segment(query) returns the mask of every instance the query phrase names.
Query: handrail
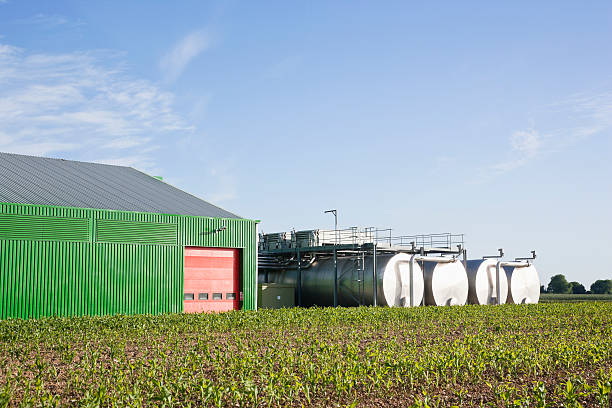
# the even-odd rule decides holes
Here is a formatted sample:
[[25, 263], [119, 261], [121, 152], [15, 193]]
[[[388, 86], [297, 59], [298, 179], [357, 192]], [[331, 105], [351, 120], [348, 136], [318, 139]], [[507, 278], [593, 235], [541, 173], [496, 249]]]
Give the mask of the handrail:
[[[373, 227], [360, 228], [359, 226], [335, 230], [320, 229], [301, 231], [293, 231], [286, 233], [260, 234], [259, 242], [262, 249], [272, 245], [276, 248], [292, 248], [298, 245], [305, 246], [348, 245], [377, 244], [381, 246], [411, 248], [420, 247], [431, 248], [452, 249], [458, 245], [464, 246], [464, 234], [441, 233], [406, 235], [394, 235], [392, 228], [381, 229]], [[308, 245], [304, 244], [304, 240], [309, 241]]]

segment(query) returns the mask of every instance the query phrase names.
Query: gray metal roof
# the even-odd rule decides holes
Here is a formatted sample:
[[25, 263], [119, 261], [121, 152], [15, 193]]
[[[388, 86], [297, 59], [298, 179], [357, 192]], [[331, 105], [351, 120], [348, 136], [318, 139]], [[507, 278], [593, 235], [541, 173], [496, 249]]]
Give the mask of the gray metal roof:
[[32, 204], [132, 211], [227, 218], [241, 218], [236, 215], [220, 208], [133, 168], [128, 167], [22, 155], [0, 152], [0, 202]]

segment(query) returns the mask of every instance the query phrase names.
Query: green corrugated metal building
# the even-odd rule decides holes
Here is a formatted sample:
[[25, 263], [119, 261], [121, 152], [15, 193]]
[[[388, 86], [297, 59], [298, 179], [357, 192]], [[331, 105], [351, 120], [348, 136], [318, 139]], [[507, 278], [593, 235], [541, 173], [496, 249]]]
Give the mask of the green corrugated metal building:
[[[257, 280], [256, 257], [256, 221], [241, 218], [161, 181], [129, 167], [118, 166], [0, 153], [0, 318], [35, 318], [45, 316], [62, 316], [177, 312], [188, 311], [218, 311], [238, 308], [255, 309]], [[235, 274], [235, 282], [228, 279]]]

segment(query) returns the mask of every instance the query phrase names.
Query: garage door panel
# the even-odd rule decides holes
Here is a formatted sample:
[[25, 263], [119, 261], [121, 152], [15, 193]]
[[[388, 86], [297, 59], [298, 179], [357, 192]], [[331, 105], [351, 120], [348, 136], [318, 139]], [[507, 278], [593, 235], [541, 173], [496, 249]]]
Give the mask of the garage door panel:
[[195, 281], [185, 282], [184, 289], [184, 293], [196, 293], [213, 292], [217, 292], [222, 291], [227, 289], [228, 293], [234, 291], [233, 286], [233, 282], [230, 280], [218, 280], [216, 281]]
[[196, 257], [219, 258], [234, 258], [234, 254], [227, 251], [235, 251], [235, 249], [228, 249], [224, 248], [220, 249], [211, 249], [203, 248], [189, 247], [185, 249], [185, 257]]
[[201, 303], [189, 301], [185, 306], [183, 311], [186, 313], [191, 313], [214, 312], [224, 312], [238, 308], [238, 302], [212, 301], [205, 303], [199, 302]]
[[[239, 261], [239, 251], [235, 249], [194, 247], [186, 247], [184, 263], [184, 291], [188, 299], [184, 300], [184, 313], [221, 312], [239, 308], [239, 277], [238, 273]], [[221, 294], [222, 299], [213, 299], [215, 294]], [[227, 299], [228, 293], [233, 294], [235, 299]], [[201, 298], [199, 294], [208, 294]]]
[[228, 275], [232, 276], [233, 272], [233, 268], [188, 268], [191, 269], [190, 275], [190, 279], [225, 279]]
[[217, 268], [221, 268], [232, 269], [234, 265], [234, 259], [227, 257], [215, 257], [195, 256], [193, 255], [185, 258], [185, 266], [191, 268], [199, 268], [204, 269]]
[[209, 287], [230, 288], [234, 288], [234, 280], [231, 278], [224, 277], [220, 279], [190, 279], [185, 281], [184, 288], [191, 287], [189, 288]]

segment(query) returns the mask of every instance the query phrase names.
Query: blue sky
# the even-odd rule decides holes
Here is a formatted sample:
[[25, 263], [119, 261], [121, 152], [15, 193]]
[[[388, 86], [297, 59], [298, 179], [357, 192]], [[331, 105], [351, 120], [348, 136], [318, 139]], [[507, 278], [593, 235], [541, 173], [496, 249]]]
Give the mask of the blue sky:
[[337, 207], [341, 226], [393, 227], [400, 234], [439, 232], [465, 233], [470, 256], [477, 257], [504, 247], [510, 257], [526, 255], [531, 248], [539, 251], [537, 266], [544, 284], [556, 272], [589, 285], [597, 278], [612, 278], [612, 2], [606, 2], [271, 2], [43, 2], [0, 0], [0, 151], [120, 164], [136, 167], [243, 216], [262, 220], [263, 231], [333, 227], [333, 218], [321, 211]]

